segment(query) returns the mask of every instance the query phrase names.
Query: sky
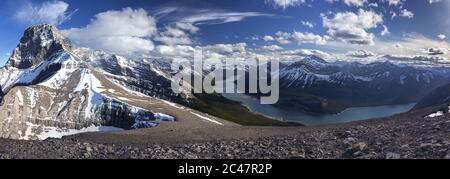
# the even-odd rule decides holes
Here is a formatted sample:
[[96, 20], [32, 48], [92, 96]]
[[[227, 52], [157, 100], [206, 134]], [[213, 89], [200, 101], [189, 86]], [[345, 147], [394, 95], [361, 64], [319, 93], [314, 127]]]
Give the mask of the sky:
[[242, 58], [259, 55], [271, 58], [280, 58], [284, 60], [291, 60], [306, 55], [316, 55], [328, 60], [349, 60], [363, 62], [368, 62], [386, 59], [442, 64], [448, 63], [450, 48], [449, 41], [450, 31], [450, 0], [244, 0], [185, 0], [179, 1], [167, 0], [5, 0], [0, 2], [0, 63], [4, 64], [19, 41], [25, 28], [33, 25], [46, 23], [55, 25], [78, 46], [99, 50], [126, 56], [141, 57], [164, 56], [188, 56], [193, 49], [202, 49], [207, 57]]

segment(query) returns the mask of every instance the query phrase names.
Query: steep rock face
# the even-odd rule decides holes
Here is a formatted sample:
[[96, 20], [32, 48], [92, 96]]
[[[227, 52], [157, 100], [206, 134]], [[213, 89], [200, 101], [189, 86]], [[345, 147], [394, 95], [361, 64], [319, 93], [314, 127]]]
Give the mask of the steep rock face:
[[[103, 73], [103, 69], [108, 69], [121, 61], [106, 63], [102, 69], [91, 65], [100, 59], [88, 59], [85, 54], [90, 52], [82, 52], [74, 48], [70, 43], [53, 25], [39, 25], [27, 29], [24, 36], [8, 61], [6, 66], [0, 69], [0, 84], [2, 88], [0, 111], [0, 137], [16, 139], [44, 139], [48, 137], [59, 137], [66, 134], [71, 134], [83, 131], [101, 131], [106, 128], [100, 126], [109, 126], [114, 130], [144, 127], [152, 127], [158, 124], [162, 119], [156, 119], [159, 115], [154, 114], [151, 110], [143, 107], [130, 105], [128, 101], [117, 95], [119, 91], [124, 91], [125, 87], [115, 83]], [[136, 96], [140, 94], [127, 91], [125, 96]], [[106, 87], [105, 84], [113, 84]]]
[[65, 37], [59, 32], [57, 28], [51, 25], [42, 25], [38, 26], [34, 26], [27, 29], [24, 34], [20, 41], [19, 45], [14, 49], [12, 55], [9, 59], [6, 67], [12, 67], [20, 69], [26, 69], [31, 67], [37, 65], [58, 51], [63, 50], [69, 51], [73, 49], [73, 47], [70, 43], [69, 39]]

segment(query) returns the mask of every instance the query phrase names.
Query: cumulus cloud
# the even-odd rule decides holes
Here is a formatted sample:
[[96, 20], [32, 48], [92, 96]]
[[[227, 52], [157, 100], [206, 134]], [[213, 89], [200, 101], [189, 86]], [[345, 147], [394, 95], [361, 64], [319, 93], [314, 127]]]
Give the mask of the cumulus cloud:
[[331, 55], [327, 53], [320, 50], [312, 49], [298, 49], [294, 50], [288, 50], [280, 52], [280, 55], [289, 56], [298, 56], [302, 57], [307, 56], [313, 56], [311, 55], [317, 56], [321, 58], [326, 59], [330, 58]]
[[358, 51], [353, 51], [347, 52], [347, 54], [346, 55], [350, 57], [361, 58], [365, 58], [374, 56], [375, 54], [372, 52], [364, 50], [356, 50]]
[[302, 25], [310, 28], [314, 28], [314, 24], [312, 22], [308, 21], [301, 21], [301, 23]]
[[322, 37], [322, 36], [307, 32], [299, 32], [295, 31], [291, 33], [279, 31], [274, 35], [276, 35], [275, 40], [280, 43], [283, 44], [288, 44], [294, 42], [298, 43], [299, 44], [313, 44], [322, 45], [326, 44], [327, 40], [327, 37]]
[[405, 0], [385, 0], [383, 1], [388, 2], [389, 6], [398, 6], [404, 3], [402, 2]]
[[69, 11], [69, 4], [63, 1], [54, 0], [52, 1], [45, 1], [41, 3], [33, 3], [28, 1], [19, 8], [16, 12], [14, 16], [16, 19], [22, 22], [33, 25], [36, 24], [48, 23], [49, 24], [59, 25], [65, 22], [71, 18], [71, 16], [77, 11]]
[[367, 3], [367, 0], [344, 0], [344, 3], [348, 5], [349, 6], [355, 6], [360, 7], [364, 6], [365, 3]]
[[155, 48], [153, 56], [154, 55], [158, 55], [166, 58], [177, 57], [192, 57], [195, 50], [193, 47], [185, 45], [178, 45], [172, 46], [164, 45], [160, 45]]
[[264, 36], [263, 39], [265, 41], [274, 41], [275, 39], [271, 36]]
[[401, 17], [412, 18], [414, 17], [414, 13], [413, 12], [406, 9], [402, 9], [400, 12], [400, 14], [399, 14]]
[[212, 51], [223, 54], [237, 53], [246, 51], [247, 45], [246, 43], [239, 43], [235, 44], [221, 44], [209, 45], [201, 47], [202, 50], [207, 51]]
[[445, 40], [446, 39], [446, 35], [442, 34], [440, 34], [437, 36], [439, 40]]
[[168, 25], [166, 26], [164, 31], [159, 33], [159, 35], [154, 39], [157, 41], [163, 42], [164, 44], [169, 45], [189, 45], [194, 43], [191, 39], [191, 34], [195, 34], [198, 30], [199, 28], [196, 27], [189, 23], [176, 23], [174, 24]]
[[277, 45], [271, 45], [267, 46], [263, 46], [262, 49], [270, 51], [274, 51], [283, 50], [283, 48]]
[[323, 25], [328, 28], [328, 34], [333, 38], [340, 41], [350, 44], [360, 44], [365, 45], [374, 43], [374, 35], [366, 30], [378, 27], [378, 25], [383, 23], [382, 15], [378, 14], [374, 12], [360, 9], [358, 13], [348, 12], [343, 12], [335, 14], [334, 17], [330, 18], [322, 14]]
[[151, 16], [143, 9], [124, 8], [124, 9], [116, 11], [108, 11], [97, 14], [88, 25], [82, 28], [74, 28], [63, 30], [63, 33], [76, 43], [82, 46], [98, 49], [120, 54], [125, 54], [137, 52], [144, 52], [154, 50], [154, 45], [150, 38], [155, 35], [157, 30], [156, 26], [155, 19]]

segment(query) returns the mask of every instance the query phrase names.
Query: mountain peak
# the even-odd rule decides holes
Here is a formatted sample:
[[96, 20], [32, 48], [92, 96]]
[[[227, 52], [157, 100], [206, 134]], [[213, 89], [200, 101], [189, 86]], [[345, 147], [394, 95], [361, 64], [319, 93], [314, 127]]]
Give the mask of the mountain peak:
[[23, 36], [20, 41], [20, 42], [13, 52], [7, 63], [7, 67], [13, 67], [21, 69], [25, 69], [34, 66], [47, 59], [51, 55], [59, 51], [71, 51], [73, 47], [68, 38], [65, 37], [55, 26], [47, 24], [43, 24], [30, 27], [26, 29]]
[[302, 60], [314, 61], [316, 62], [325, 64], [328, 63], [328, 62], [321, 58], [315, 55], [310, 55], [306, 57]]

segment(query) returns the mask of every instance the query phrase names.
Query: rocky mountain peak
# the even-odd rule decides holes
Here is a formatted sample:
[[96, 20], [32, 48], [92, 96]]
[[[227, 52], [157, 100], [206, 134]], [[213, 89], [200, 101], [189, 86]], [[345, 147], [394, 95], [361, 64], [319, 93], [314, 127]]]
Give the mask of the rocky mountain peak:
[[26, 69], [34, 66], [39, 64], [48, 58], [56, 52], [61, 51], [71, 51], [73, 47], [69, 39], [64, 36], [55, 26], [47, 24], [43, 24], [30, 27], [25, 30], [24, 34], [19, 43], [17, 47], [13, 50], [12, 55], [9, 59], [7, 63], [6, 67], [12, 67], [22, 69]]
[[328, 63], [328, 62], [321, 58], [315, 55], [310, 55], [306, 57], [302, 60], [307, 61], [312, 61], [317, 63], [321, 63], [325, 64]]

